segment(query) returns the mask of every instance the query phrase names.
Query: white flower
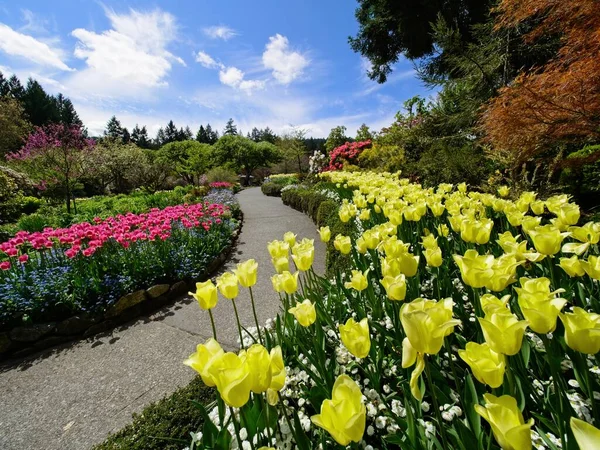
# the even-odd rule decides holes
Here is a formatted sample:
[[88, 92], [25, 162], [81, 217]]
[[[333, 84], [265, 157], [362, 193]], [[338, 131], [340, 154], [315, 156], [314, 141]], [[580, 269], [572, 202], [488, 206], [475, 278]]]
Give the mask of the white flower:
[[427, 413], [430, 409], [430, 407], [429, 403], [425, 402], [422, 402], [421, 404], [421, 408], [423, 412]]
[[382, 429], [385, 428], [386, 424], [387, 418], [383, 416], [378, 416], [375, 421], [375, 425], [378, 429]]
[[368, 436], [372, 436], [373, 435], [375, 431], [372, 425], [369, 425], [367, 428], [367, 434]]
[[239, 436], [243, 441], [247, 440], [248, 436], [248, 433], [245, 427], [240, 429]]

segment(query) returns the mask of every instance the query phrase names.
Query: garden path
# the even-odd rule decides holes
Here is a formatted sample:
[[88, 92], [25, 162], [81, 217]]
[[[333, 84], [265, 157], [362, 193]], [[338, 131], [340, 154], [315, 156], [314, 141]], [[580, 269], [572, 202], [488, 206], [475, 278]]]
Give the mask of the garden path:
[[[212, 335], [208, 316], [187, 296], [171, 306], [107, 333], [62, 346], [19, 360], [0, 364], [0, 448], [4, 450], [40, 449], [55, 450], [80, 450], [90, 448], [131, 421], [131, 413], [140, 411], [145, 405], [173, 392], [177, 387], [187, 384], [195, 373], [181, 362], [194, 351], [196, 345]], [[278, 296], [272, 290], [270, 279], [272, 268], [266, 246], [269, 241], [282, 238], [284, 232], [293, 231], [300, 237], [314, 238], [316, 248], [315, 271], [323, 273], [325, 250], [314, 225], [308, 217], [282, 204], [281, 199], [263, 196], [259, 188], [249, 188], [238, 195], [245, 218], [237, 247], [223, 269], [233, 269], [237, 262], [253, 258], [259, 263], [259, 277], [254, 292], [259, 320], [263, 323], [268, 318], [275, 316], [279, 308]], [[219, 340], [227, 348], [235, 347], [237, 332], [232, 308], [228, 300], [221, 299], [214, 312]], [[240, 289], [240, 297], [236, 300], [243, 325], [251, 327], [254, 323], [247, 289]]]

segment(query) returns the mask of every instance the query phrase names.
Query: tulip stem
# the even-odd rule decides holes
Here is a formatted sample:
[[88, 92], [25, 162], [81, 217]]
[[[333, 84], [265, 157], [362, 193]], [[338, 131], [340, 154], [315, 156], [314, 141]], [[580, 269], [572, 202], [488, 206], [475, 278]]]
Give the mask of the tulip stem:
[[[230, 413], [232, 422], [234, 426], [236, 437], [238, 444], [239, 449], [243, 449], [242, 442], [240, 435], [240, 430], [239, 425], [236, 420], [233, 408], [230, 405]], [[241, 408], [240, 411], [241, 413]]]
[[257, 316], [255, 307], [255, 303], [252, 289], [250, 286], [249, 289], [251, 299], [252, 309], [256, 326], [259, 339], [261, 345], [265, 345], [264, 344]]
[[444, 450], [449, 449], [448, 444], [444, 426], [441, 415], [437, 398], [435, 393], [430, 370], [428, 358], [424, 355], [426, 377], [429, 389], [430, 390], [437, 420], [438, 426], [442, 439], [442, 445]]
[[217, 336], [216, 329], [212, 312], [210, 309], [208, 311], [211, 323], [213, 334], [214, 339], [218, 341]]
[[559, 413], [556, 418], [557, 425], [559, 429], [562, 448], [567, 448], [566, 445], [565, 433], [563, 421], [566, 412], [564, 406], [563, 396], [559, 384], [559, 374], [555, 366], [553, 358], [552, 342], [548, 338], [546, 335], [542, 334], [541, 337], [545, 348], [553, 382], [556, 396], [558, 396], [559, 404]]
[[237, 309], [235, 302], [235, 300], [232, 300], [232, 304], [234, 309], [236, 319], [238, 330], [240, 342], [240, 348], [244, 348], [243, 338], [241, 329], [241, 325]]

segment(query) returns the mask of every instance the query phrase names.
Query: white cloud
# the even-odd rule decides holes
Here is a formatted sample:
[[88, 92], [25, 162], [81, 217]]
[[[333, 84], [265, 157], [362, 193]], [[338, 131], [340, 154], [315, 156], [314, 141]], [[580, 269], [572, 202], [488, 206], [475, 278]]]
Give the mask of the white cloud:
[[262, 80], [244, 80], [245, 73], [238, 68], [231, 66], [233, 67], [223, 67], [219, 72], [219, 79], [222, 84], [245, 91], [249, 96], [253, 90], [257, 90], [264, 89], [266, 83]]
[[24, 58], [38, 65], [55, 68], [65, 71], [69, 71], [73, 70], [62, 60], [60, 51], [56, 48], [52, 48], [47, 44], [36, 39], [31, 36], [16, 31], [4, 24], [0, 23], [0, 49], [9, 55]]
[[207, 27], [203, 29], [204, 34], [213, 39], [218, 39], [227, 40], [233, 37], [239, 35], [231, 28], [223, 25], [217, 26]]
[[205, 52], [199, 50], [195, 57], [196, 61], [206, 68], [213, 69], [220, 68], [224, 68], [223, 64], [217, 62], [209, 55]]
[[73, 30], [72, 35], [79, 40], [73, 55], [86, 61], [87, 68], [72, 79], [71, 84], [77, 90], [100, 93], [105, 92], [126, 95], [137, 95], [147, 89], [167, 85], [166, 79], [174, 62], [185, 65], [183, 60], [169, 52], [167, 48], [176, 38], [178, 29], [175, 18], [170, 14], [159, 9], [149, 12], [142, 12], [130, 9], [128, 13], [120, 15], [111, 10], [105, 11], [113, 29], [98, 33], [81, 28]]
[[21, 26], [18, 31], [23, 32], [38, 33], [40, 34], [47, 33], [48, 20], [40, 17], [35, 14], [30, 10], [26, 9], [22, 9], [21, 11], [25, 25]]
[[272, 70], [273, 77], [281, 84], [289, 84], [295, 79], [302, 75], [304, 68], [309, 65], [309, 60], [303, 55], [295, 51], [289, 50], [289, 42], [287, 37], [278, 34], [270, 37], [262, 57], [263, 63], [266, 68]]

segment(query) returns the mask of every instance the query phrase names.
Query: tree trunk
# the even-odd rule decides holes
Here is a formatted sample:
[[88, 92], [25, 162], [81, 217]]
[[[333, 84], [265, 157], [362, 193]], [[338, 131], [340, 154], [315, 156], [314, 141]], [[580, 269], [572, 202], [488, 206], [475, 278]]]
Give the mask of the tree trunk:
[[246, 169], [245, 186], [249, 186], [250, 184], [250, 179], [251, 173], [250, 169]]
[[66, 202], [67, 214], [70, 214], [71, 210], [71, 205], [70, 186], [68, 176], [65, 181], [66, 195]]

